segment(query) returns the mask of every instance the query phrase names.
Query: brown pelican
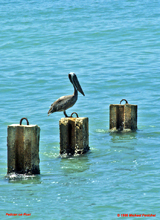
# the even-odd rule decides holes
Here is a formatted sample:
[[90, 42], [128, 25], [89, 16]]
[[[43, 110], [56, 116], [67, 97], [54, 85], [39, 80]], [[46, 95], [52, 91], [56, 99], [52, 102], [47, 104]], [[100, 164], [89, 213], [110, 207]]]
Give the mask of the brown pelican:
[[48, 116], [52, 113], [56, 112], [63, 111], [63, 112], [66, 118], [67, 117], [69, 116], [66, 114], [66, 110], [71, 107], [75, 104], [78, 98], [78, 90], [82, 95], [86, 96], [85, 95], [80, 85], [77, 77], [75, 73], [69, 73], [68, 76], [70, 81], [73, 85], [74, 89], [74, 91], [73, 95], [63, 96], [61, 97], [57, 100], [51, 105], [49, 110], [48, 112]]

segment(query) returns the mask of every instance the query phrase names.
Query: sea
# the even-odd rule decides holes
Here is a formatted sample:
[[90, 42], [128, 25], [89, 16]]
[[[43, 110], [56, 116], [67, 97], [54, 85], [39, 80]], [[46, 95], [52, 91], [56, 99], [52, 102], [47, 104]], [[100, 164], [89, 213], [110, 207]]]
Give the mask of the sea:
[[[0, 151], [0, 215], [2, 220], [11, 219], [87, 220], [146, 219], [160, 219], [160, 0], [83, 0], [79, 1], [63, 0], [0, 0]], [[59, 156], [60, 145], [59, 120], [64, 117], [63, 112], [55, 112], [48, 117], [47, 113], [51, 104], [61, 96], [73, 94], [73, 87], [68, 78], [70, 71], [75, 73], [86, 96], [79, 95], [75, 105], [66, 111], [69, 116], [72, 112], [77, 112], [80, 117], [89, 117], [89, 143], [90, 151], [84, 155], [68, 157]], [[40, 169], [40, 175], [23, 176], [19, 177], [14, 175], [10, 179], [7, 175], [7, 126], [13, 124], [19, 124], [22, 117], [26, 117], [31, 125], [37, 125], [41, 128], [39, 145]], [[126, 99], [128, 103], [138, 106], [138, 112], [137, 131], [129, 132], [110, 132], [109, 125], [110, 116], [109, 104], [119, 104], [122, 99]]]

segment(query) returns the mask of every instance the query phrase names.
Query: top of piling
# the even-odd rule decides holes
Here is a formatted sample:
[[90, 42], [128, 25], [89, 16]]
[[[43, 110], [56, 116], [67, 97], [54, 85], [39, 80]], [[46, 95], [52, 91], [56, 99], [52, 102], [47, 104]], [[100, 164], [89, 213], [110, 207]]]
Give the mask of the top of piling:
[[63, 117], [65, 118], [60, 118], [64, 120], [64, 119], [68, 120], [68, 119], [72, 120], [81, 119], [85, 119], [89, 117]]
[[18, 124], [10, 124], [12, 125], [8, 125], [8, 127], [36, 127], [37, 126], [38, 128], [38, 125], [26, 125], [20, 124], [22, 125]]
[[110, 106], [136, 106], [138, 105], [132, 104], [128, 104], [124, 103], [126, 104], [110, 104]]
[[[20, 119], [20, 123], [18, 124], [12, 124], [7, 127], [31, 127], [29, 128], [34, 127], [38, 127], [38, 125], [30, 125], [28, 119], [25, 117], [24, 117]], [[27, 124], [24, 124], [23, 126], [22, 122], [23, 120], [27, 120], [26, 121]]]

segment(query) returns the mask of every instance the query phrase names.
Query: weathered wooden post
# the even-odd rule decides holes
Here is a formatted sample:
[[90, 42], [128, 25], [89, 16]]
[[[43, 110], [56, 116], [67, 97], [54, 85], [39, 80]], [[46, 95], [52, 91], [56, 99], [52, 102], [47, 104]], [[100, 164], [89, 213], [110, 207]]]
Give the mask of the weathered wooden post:
[[[133, 131], [137, 130], [137, 105], [132, 105], [127, 103], [129, 102], [125, 99], [122, 99], [120, 102], [120, 104], [111, 104], [110, 107], [110, 130], [113, 131]], [[121, 105], [122, 100], [123, 101], [126, 101], [125, 105]]]
[[[29, 125], [27, 118], [22, 118], [20, 121], [20, 124], [13, 124], [8, 126], [7, 146], [8, 148], [8, 169], [7, 174], [14, 172], [20, 174], [40, 174], [39, 163], [39, 146], [40, 132], [40, 128], [36, 125]], [[22, 120], [24, 119], [27, 121], [27, 125], [22, 125]]]
[[86, 153], [89, 149], [89, 142], [88, 123], [88, 118], [86, 117], [81, 117], [79, 118], [77, 114], [77, 118], [73, 118], [72, 115], [75, 113], [72, 113], [71, 117], [61, 118], [59, 122], [60, 132], [60, 154], [74, 155], [75, 154], [82, 154]]

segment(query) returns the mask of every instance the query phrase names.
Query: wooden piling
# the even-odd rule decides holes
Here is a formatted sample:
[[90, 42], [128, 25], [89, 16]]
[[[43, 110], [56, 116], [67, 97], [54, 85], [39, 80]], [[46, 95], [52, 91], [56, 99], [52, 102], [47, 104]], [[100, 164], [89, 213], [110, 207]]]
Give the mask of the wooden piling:
[[14, 172], [20, 174], [40, 174], [39, 163], [39, 146], [40, 132], [40, 128], [36, 125], [29, 125], [29, 122], [28, 125], [13, 124], [8, 126], [7, 132], [8, 132], [7, 140], [8, 156], [8, 169], [7, 174]]
[[133, 131], [137, 130], [137, 109], [138, 109], [137, 105], [134, 105], [128, 104], [129, 103], [125, 100], [126, 102], [126, 104], [122, 105], [121, 104], [121, 103], [124, 99], [122, 100], [121, 100], [120, 104], [111, 104], [110, 107], [110, 130], [113, 131]]
[[61, 118], [59, 122], [60, 134], [60, 154], [74, 155], [75, 154], [82, 154], [86, 153], [89, 149], [89, 142], [88, 123], [88, 119], [87, 117], [83, 117], [77, 118], [67, 117], [69, 118]]

